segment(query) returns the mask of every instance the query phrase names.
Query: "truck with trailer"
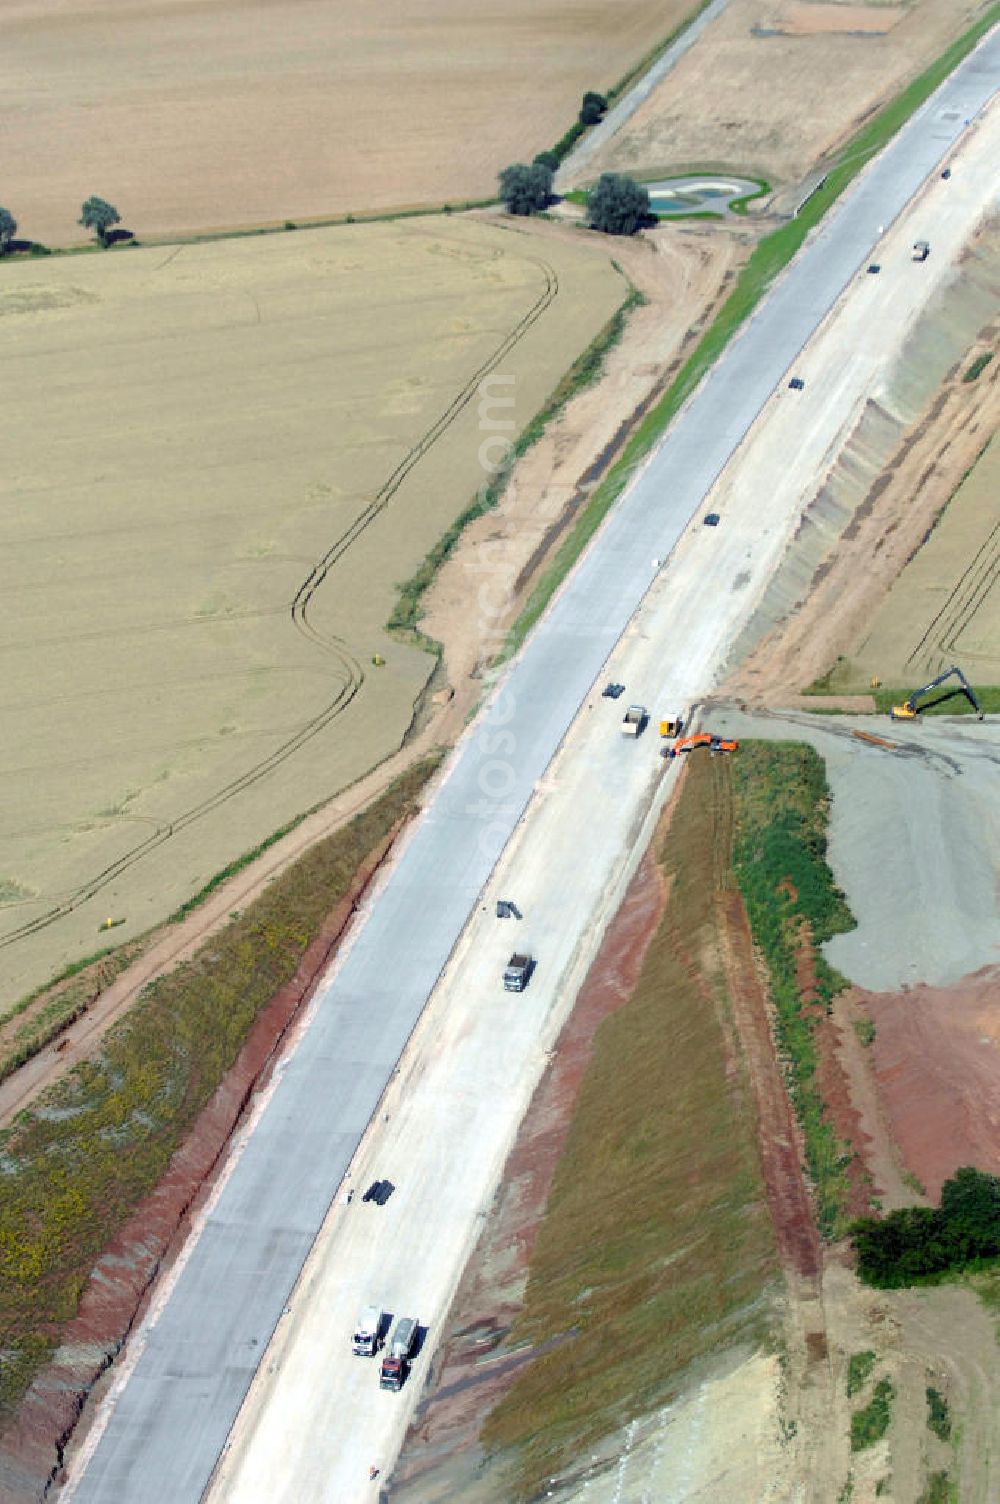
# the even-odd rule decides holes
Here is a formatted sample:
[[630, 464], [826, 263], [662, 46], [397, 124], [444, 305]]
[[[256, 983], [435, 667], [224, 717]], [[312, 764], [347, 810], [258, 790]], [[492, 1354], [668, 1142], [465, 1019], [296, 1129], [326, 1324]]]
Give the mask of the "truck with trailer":
[[383, 1314], [379, 1306], [369, 1305], [363, 1308], [356, 1322], [352, 1338], [352, 1350], [355, 1355], [369, 1357], [373, 1356], [377, 1353], [380, 1342]]
[[405, 1382], [417, 1337], [419, 1323], [417, 1317], [403, 1317], [397, 1321], [389, 1342], [387, 1354], [383, 1358], [380, 1370], [380, 1388], [398, 1392]]
[[534, 967], [534, 961], [530, 954], [514, 952], [508, 962], [503, 975], [503, 984], [506, 991], [521, 992], [526, 988]]

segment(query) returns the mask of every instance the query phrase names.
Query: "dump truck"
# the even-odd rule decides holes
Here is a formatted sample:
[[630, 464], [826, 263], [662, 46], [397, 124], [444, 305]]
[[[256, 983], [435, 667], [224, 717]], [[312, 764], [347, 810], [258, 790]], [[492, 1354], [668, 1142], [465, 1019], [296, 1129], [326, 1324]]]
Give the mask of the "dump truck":
[[933, 704], [957, 694], [965, 695], [980, 721], [984, 720], [984, 713], [976, 696], [965, 675], [959, 667], [953, 665], [928, 683], [913, 692], [906, 701], [891, 708], [890, 713], [891, 719], [899, 721], [910, 721], [916, 719], [922, 709], [928, 708], [917, 703], [925, 696], [951, 678], [955, 678], [959, 681], [957, 687], [944, 691]]
[[627, 710], [622, 722], [621, 729], [623, 735], [635, 738], [639, 737], [647, 724], [648, 714], [646, 707], [639, 705], [630, 705]]
[[662, 738], [673, 738], [679, 736], [683, 729], [683, 717], [679, 714], [668, 714], [659, 721], [659, 733]]
[[397, 1321], [388, 1345], [388, 1351], [382, 1362], [380, 1372], [380, 1387], [397, 1392], [403, 1387], [408, 1371], [409, 1365], [416, 1342], [419, 1323], [416, 1317], [403, 1317]]
[[370, 1357], [375, 1355], [378, 1349], [383, 1317], [381, 1309], [373, 1304], [363, 1308], [356, 1323], [352, 1339], [352, 1349], [355, 1355]]
[[503, 975], [503, 984], [506, 991], [521, 992], [526, 988], [534, 967], [534, 962], [530, 954], [514, 952], [508, 962]]
[[918, 240], [913, 244], [912, 251], [912, 260], [918, 262], [922, 262], [929, 258], [930, 247], [929, 242], [925, 240]]

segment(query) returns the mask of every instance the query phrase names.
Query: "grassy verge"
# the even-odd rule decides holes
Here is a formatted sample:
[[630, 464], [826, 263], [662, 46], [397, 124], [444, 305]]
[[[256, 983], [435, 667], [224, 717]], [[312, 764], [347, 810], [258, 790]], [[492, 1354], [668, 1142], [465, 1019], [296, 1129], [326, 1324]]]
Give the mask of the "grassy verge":
[[413, 806], [438, 760], [430, 759], [404, 774], [379, 800], [277, 877], [256, 901], [192, 959], [150, 986], [130, 1012], [106, 1037], [101, 1055], [75, 1070], [0, 1137], [3, 1194], [0, 1205], [0, 1406], [5, 1411], [17, 1402], [73, 1312], [92, 1264], [141, 1199], [156, 1185], [193, 1122], [234, 1061], [257, 1014], [295, 970], [330, 909], [347, 892], [358, 866]]
[[453, 551], [466, 528], [473, 522], [495, 508], [504, 493], [516, 461], [542, 437], [547, 427], [575, 395], [599, 378], [607, 355], [621, 340], [630, 313], [646, 301], [642, 293], [631, 285], [629, 293], [613, 316], [567, 371], [542, 409], [535, 415], [513, 443], [505, 464], [489, 483], [480, 488], [471, 504], [465, 509], [431, 549], [413, 576], [399, 587], [397, 603], [387, 626], [389, 631], [403, 636], [437, 655], [441, 645], [419, 631], [422, 599], [443, 564]]
[[759, 242], [727, 300], [669, 388], [630, 439], [621, 456], [600, 487], [514, 625], [505, 651], [508, 655], [516, 651], [643, 460], [742, 324], [746, 321], [781, 271], [787, 266], [810, 233], [866, 164], [878, 153], [1000, 18], [1000, 4], [993, 4], [982, 18], [857, 134], [796, 218]]
[[[820, 954], [820, 942], [854, 927], [855, 922], [825, 863], [829, 795], [822, 760], [812, 748], [796, 743], [744, 742], [732, 765], [736, 804], [734, 868], [757, 946], [766, 960], [775, 1010], [779, 1046], [784, 1060], [789, 1090], [804, 1134], [806, 1158], [817, 1200], [817, 1218], [821, 1232], [828, 1237], [844, 1231], [845, 1170], [851, 1156], [829, 1122], [817, 1078], [818, 1059], [815, 1041], [815, 1003], [830, 1007], [833, 997], [846, 984]], [[808, 947], [816, 984], [814, 1005], [807, 1010], [799, 991], [799, 967], [804, 947]]]
[[[4, 1022], [31, 1009], [30, 1017], [18, 1028], [0, 1056], [0, 1082], [4, 1081], [85, 1012], [95, 996], [107, 988], [145, 949], [146, 939], [142, 937], [116, 948], [105, 950], [82, 960], [17, 1003], [6, 1016]], [[51, 994], [40, 1008], [31, 1008], [43, 993]]]
[[650, 944], [637, 989], [625, 1006], [601, 1023], [530, 1263], [525, 1306], [510, 1335], [513, 1344], [568, 1338], [532, 1360], [487, 1419], [481, 1438], [490, 1451], [514, 1449], [509, 1497], [539, 1498], [545, 1481], [635, 1414], [650, 1411], [676, 1389], [678, 1376], [690, 1361], [743, 1339], [760, 1339], [766, 1327], [766, 1303], [761, 1298], [777, 1267], [760, 1170], [749, 1087], [727, 1053], [728, 998], [715, 936], [714, 889], [728, 874], [730, 804], [719, 765], [706, 758], [687, 769], [687, 784], [667, 837], [661, 835], [657, 859], [672, 886], [666, 912]]

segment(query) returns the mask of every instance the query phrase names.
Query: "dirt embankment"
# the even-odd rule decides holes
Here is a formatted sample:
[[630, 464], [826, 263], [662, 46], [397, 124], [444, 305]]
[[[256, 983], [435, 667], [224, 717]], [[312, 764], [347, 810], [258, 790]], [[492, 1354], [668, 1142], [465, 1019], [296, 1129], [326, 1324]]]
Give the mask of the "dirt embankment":
[[[897, 397], [870, 403], [844, 453], [815, 501], [817, 527], [823, 532], [825, 491], [845, 524], [837, 537], [829, 533], [826, 554], [805, 553], [812, 563], [804, 591], [792, 584], [783, 615], [745, 658], [735, 666], [725, 688], [737, 697], [764, 704], [789, 706], [798, 692], [834, 669], [833, 687], [865, 688], [871, 673], [904, 684], [934, 658], [909, 658], [938, 609], [972, 565], [981, 541], [983, 500], [967, 520], [965, 552], [959, 544], [941, 556], [938, 573], [917, 592], [892, 587], [906, 580], [906, 565], [929, 543], [933, 548], [935, 524], [982, 453], [1000, 424], [1000, 363], [993, 359], [974, 381], [964, 379], [977, 352], [994, 348], [997, 322], [967, 329], [977, 310], [994, 305], [1000, 278], [1000, 226], [993, 220], [980, 233], [939, 305], [927, 312], [891, 383]], [[844, 676], [871, 631], [873, 620], [891, 590], [895, 621], [884, 624], [878, 652], [874, 643], [865, 649], [863, 666], [849, 686]], [[808, 547], [809, 511], [785, 561], [793, 581], [796, 556]], [[916, 417], [902, 429], [888, 410], [898, 404], [912, 412], [913, 393], [922, 394]], [[924, 368], [940, 363], [943, 353], [950, 367], [942, 382], [927, 392]], [[988, 676], [989, 643], [983, 642], [979, 655]], [[983, 601], [988, 603], [989, 576], [979, 583]], [[881, 453], [890, 433], [895, 436], [895, 446]], [[858, 477], [867, 477], [867, 485], [857, 490]]]
[[335, 907], [304, 954], [294, 977], [278, 991], [256, 1020], [236, 1062], [202, 1113], [156, 1189], [141, 1203], [95, 1265], [85, 1285], [77, 1312], [62, 1332], [60, 1345], [52, 1361], [41, 1371], [0, 1440], [0, 1495], [6, 1504], [35, 1504], [60, 1472], [64, 1448], [94, 1390], [144, 1311], [155, 1281], [179, 1252], [252, 1097], [264, 1086], [295, 1021], [316, 986], [364, 894], [398, 835], [398, 826], [362, 864], [347, 894]]

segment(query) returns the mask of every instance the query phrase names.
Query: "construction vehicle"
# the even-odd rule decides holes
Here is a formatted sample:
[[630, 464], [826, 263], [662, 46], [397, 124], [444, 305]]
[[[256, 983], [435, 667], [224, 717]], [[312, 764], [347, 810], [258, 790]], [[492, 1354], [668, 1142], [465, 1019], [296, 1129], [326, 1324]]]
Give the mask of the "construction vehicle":
[[916, 702], [952, 677], [959, 681], [958, 687], [949, 689], [932, 703], [937, 703], [956, 694], [963, 694], [968, 700], [980, 721], [984, 720], [984, 714], [974, 692], [962, 671], [956, 666], [952, 666], [927, 684], [912, 693], [904, 703], [892, 707], [890, 713], [892, 720], [913, 721], [926, 706], [921, 706]]
[[383, 1359], [380, 1371], [380, 1388], [399, 1392], [405, 1381], [417, 1336], [419, 1323], [416, 1317], [404, 1317], [397, 1321], [388, 1346], [388, 1353]]
[[534, 961], [530, 954], [514, 952], [508, 962], [503, 975], [503, 984], [506, 991], [521, 992], [525, 990], [534, 968]]
[[625, 685], [617, 682], [611, 682], [606, 685], [602, 691], [602, 697], [616, 700], [624, 693]]
[[919, 240], [913, 244], [912, 251], [912, 260], [916, 262], [922, 262], [928, 259], [930, 248], [929, 242], [925, 240]]
[[679, 736], [683, 729], [684, 722], [682, 716], [678, 714], [671, 714], [660, 720], [659, 725], [659, 735], [664, 738], [674, 738]]
[[375, 1355], [379, 1346], [383, 1316], [381, 1308], [370, 1304], [361, 1310], [352, 1338], [352, 1350], [355, 1355], [370, 1357]]
[[706, 733], [699, 733], [679, 740], [672, 745], [662, 749], [662, 756], [673, 759], [679, 755], [706, 746], [712, 754], [736, 752], [739, 745], [738, 741], [726, 739], [714, 734]]
[[623, 735], [635, 738], [639, 737], [645, 728], [648, 721], [648, 713], [645, 706], [637, 705], [631, 705], [626, 712], [621, 726], [621, 730]]

